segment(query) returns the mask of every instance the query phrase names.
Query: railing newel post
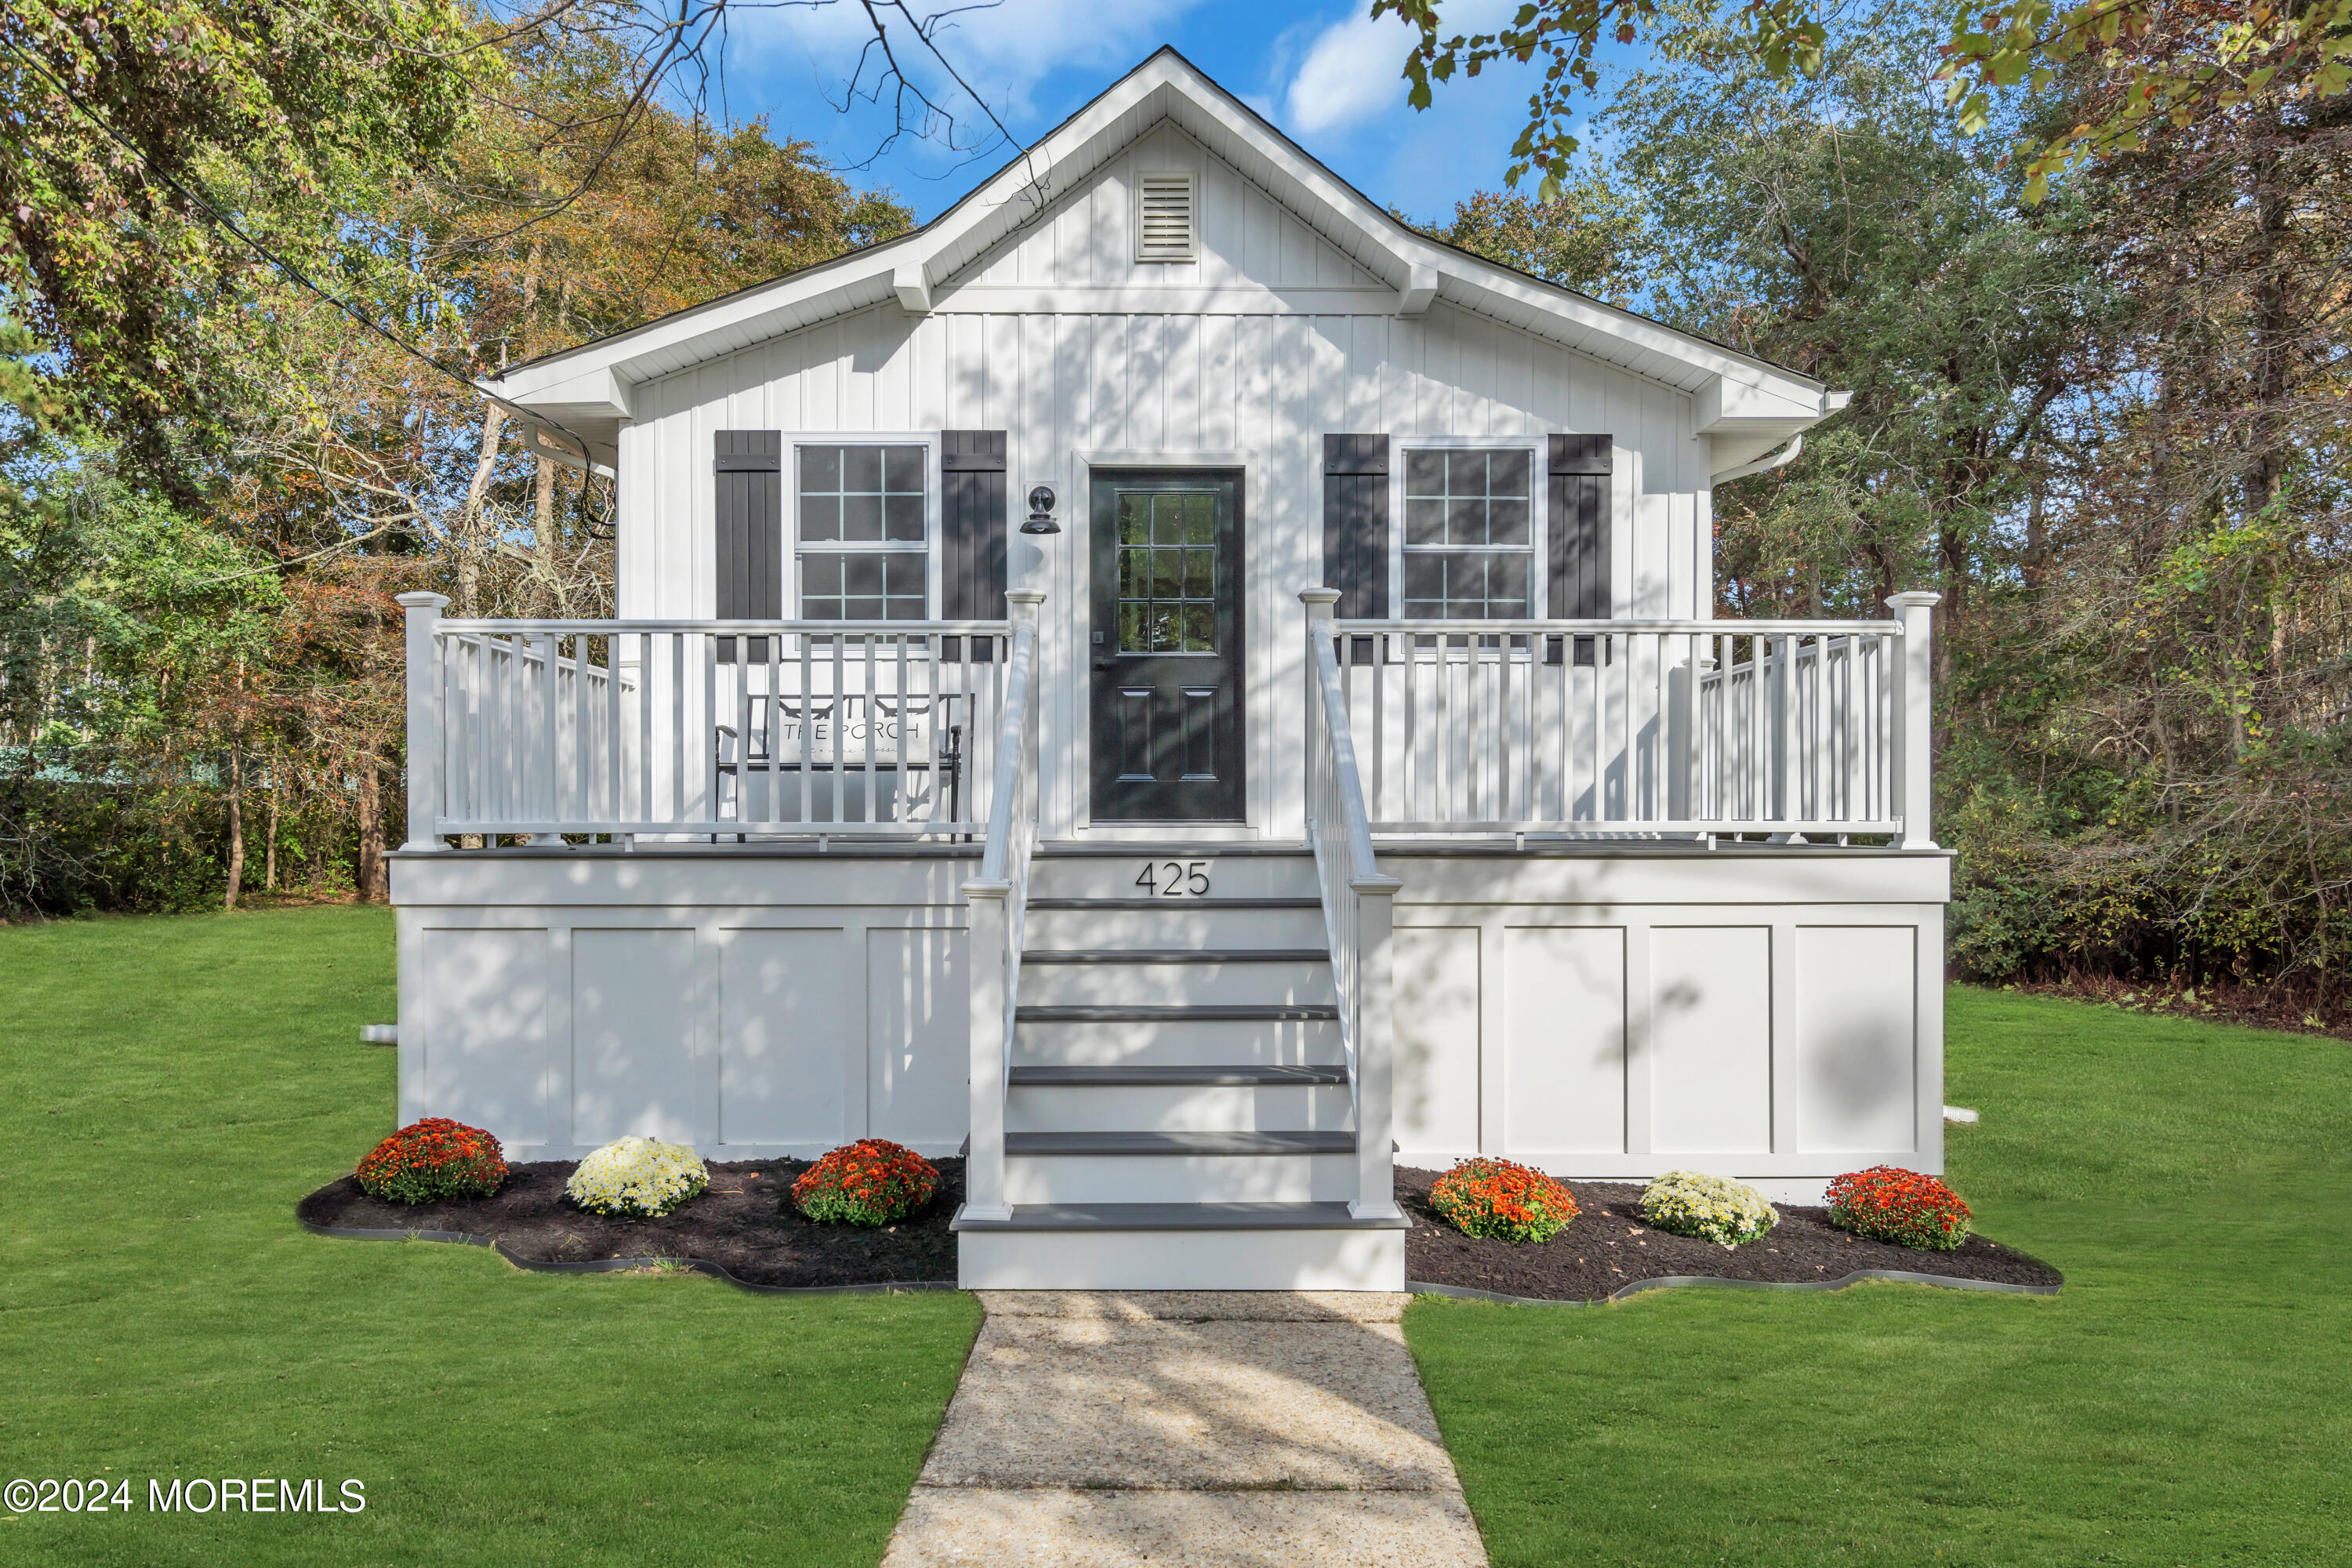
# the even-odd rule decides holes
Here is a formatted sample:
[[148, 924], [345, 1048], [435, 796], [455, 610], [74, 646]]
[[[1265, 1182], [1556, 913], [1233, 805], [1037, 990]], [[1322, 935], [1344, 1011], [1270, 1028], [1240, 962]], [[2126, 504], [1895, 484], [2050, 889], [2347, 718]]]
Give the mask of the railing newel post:
[[436, 830], [443, 804], [444, 743], [443, 681], [439, 668], [438, 622], [450, 599], [435, 592], [409, 592], [395, 596], [404, 612], [406, 700], [406, 838], [403, 847], [409, 851], [435, 851], [447, 848]]
[[1934, 592], [1916, 591], [1895, 594], [1885, 601], [1901, 620], [1901, 652], [1894, 671], [1894, 803], [1900, 811], [1903, 827], [1899, 842], [1903, 848], [1933, 848], [1931, 750], [1932, 741], [1932, 615], [1942, 595]]

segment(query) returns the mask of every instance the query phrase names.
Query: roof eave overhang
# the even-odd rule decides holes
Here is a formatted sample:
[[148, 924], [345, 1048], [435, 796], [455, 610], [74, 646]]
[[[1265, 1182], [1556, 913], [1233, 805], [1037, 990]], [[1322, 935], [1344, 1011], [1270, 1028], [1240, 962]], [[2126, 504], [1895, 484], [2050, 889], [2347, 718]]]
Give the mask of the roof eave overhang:
[[1762, 440], [1767, 447], [1815, 425], [1843, 402], [1817, 381], [1429, 240], [1396, 220], [1328, 171], [1171, 49], [1161, 49], [932, 223], [904, 237], [582, 347], [512, 368], [495, 385], [499, 394], [601, 445], [615, 440], [635, 385], [829, 319], [892, 300], [913, 313], [930, 309], [936, 291], [1039, 216], [1151, 125], [1166, 119], [1271, 192], [1306, 223], [1399, 292], [1401, 314], [1421, 314], [1434, 300], [1494, 319], [1692, 396], [1695, 434], [1715, 438], [1719, 451]]

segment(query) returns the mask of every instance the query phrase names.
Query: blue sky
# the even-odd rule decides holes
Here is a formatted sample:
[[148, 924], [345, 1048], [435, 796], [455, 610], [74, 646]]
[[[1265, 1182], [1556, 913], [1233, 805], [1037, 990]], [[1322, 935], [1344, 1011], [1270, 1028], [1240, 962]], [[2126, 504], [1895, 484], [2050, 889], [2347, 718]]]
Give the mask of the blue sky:
[[[1446, 216], [1476, 188], [1498, 188], [1533, 81], [1532, 68], [1509, 68], [1441, 86], [1428, 112], [1410, 110], [1400, 73], [1412, 34], [1391, 16], [1370, 22], [1368, 3], [1288, 5], [1278, 0], [1004, 0], [950, 18], [937, 34], [941, 49], [1019, 138], [1032, 140], [1049, 130], [1163, 43], [1171, 44], [1370, 196], [1423, 218]], [[1003, 163], [1010, 151], [1000, 145], [976, 160], [909, 138], [875, 157], [889, 117], [866, 104], [836, 111], [867, 25], [855, 0], [733, 13], [722, 109], [730, 118], [767, 115], [773, 132], [814, 141], [838, 164], [874, 161], [851, 178], [888, 186], [928, 220]], [[1513, 0], [1457, 0], [1445, 10], [1449, 24], [1490, 26], [1516, 8]], [[953, 0], [916, 0], [917, 16]]]

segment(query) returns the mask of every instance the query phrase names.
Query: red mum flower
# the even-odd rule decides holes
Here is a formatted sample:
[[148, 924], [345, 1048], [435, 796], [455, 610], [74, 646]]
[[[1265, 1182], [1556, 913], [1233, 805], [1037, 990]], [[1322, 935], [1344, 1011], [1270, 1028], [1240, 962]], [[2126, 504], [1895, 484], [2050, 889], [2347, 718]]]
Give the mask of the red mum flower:
[[456, 1197], [491, 1195], [509, 1174], [499, 1140], [488, 1131], [445, 1118], [426, 1118], [401, 1129], [377, 1145], [359, 1163], [354, 1173], [360, 1186], [373, 1197], [411, 1205]]
[[1434, 1183], [1431, 1190], [1431, 1206], [1468, 1235], [1518, 1243], [1549, 1241], [1576, 1216], [1580, 1209], [1566, 1184], [1543, 1173], [1515, 1163], [1488, 1157], [1464, 1161]]
[[936, 1167], [911, 1150], [887, 1140], [867, 1139], [831, 1151], [793, 1183], [791, 1200], [806, 1216], [820, 1222], [877, 1226], [891, 1223], [920, 1209], [935, 1194], [940, 1175]]
[[1879, 1166], [1837, 1177], [1826, 1190], [1831, 1223], [1865, 1238], [1916, 1248], [1947, 1251], [1958, 1247], [1970, 1233], [1972, 1214], [1966, 1203], [1936, 1177], [1892, 1166]]

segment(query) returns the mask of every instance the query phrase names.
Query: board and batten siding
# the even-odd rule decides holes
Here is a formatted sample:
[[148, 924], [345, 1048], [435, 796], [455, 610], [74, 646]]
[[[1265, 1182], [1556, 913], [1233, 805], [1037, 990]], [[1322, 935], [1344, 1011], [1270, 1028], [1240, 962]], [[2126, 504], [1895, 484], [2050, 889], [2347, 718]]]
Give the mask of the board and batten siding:
[[[1619, 616], [1704, 614], [1708, 566], [1707, 442], [1692, 434], [1688, 396], [1441, 301], [1411, 320], [1394, 315], [1396, 297], [1228, 168], [1164, 126], [961, 276], [934, 288], [934, 310], [919, 317], [886, 304], [798, 331], [637, 387], [635, 422], [622, 430], [618, 592], [624, 617], [714, 615], [713, 437], [726, 430], [859, 434], [1005, 430], [1012, 496], [1045, 481], [1062, 492], [1063, 535], [1014, 544], [1013, 580], [1045, 588], [1044, 753], [1049, 833], [1084, 819], [1084, 484], [1088, 458], [1166, 453], [1172, 463], [1244, 454], [1250, 468], [1246, 553], [1252, 822], [1269, 833], [1297, 830], [1301, 612], [1297, 591], [1322, 582], [1323, 437], [1382, 431], [1395, 437], [1529, 437], [1564, 431], [1612, 435], [1611, 605]], [[1194, 168], [1201, 175], [1201, 259], [1181, 264], [1134, 263], [1129, 191], [1137, 168]]]
[[494, 1131], [514, 1159], [575, 1159], [621, 1135], [654, 1136], [691, 1144], [709, 1160], [814, 1156], [861, 1137], [887, 1137], [933, 1155], [954, 1153], [967, 1131], [968, 995], [961, 884], [977, 859], [849, 858], [814, 868], [787, 859], [670, 860], [650, 855], [571, 866], [509, 858], [485, 880], [448, 856], [399, 865], [400, 1120], [444, 1114]]
[[1402, 1163], [1438, 1168], [1474, 1153], [1505, 1156], [1568, 1176], [1633, 1181], [1685, 1166], [1783, 1184], [1811, 1203], [1821, 1180], [1877, 1163], [1937, 1172], [1942, 1165], [1941, 955], [1947, 865], [1940, 858], [1779, 859], [1727, 849], [1706, 857], [1500, 862], [1384, 855], [1383, 867], [1404, 879], [1395, 912], [1395, 1131]]

